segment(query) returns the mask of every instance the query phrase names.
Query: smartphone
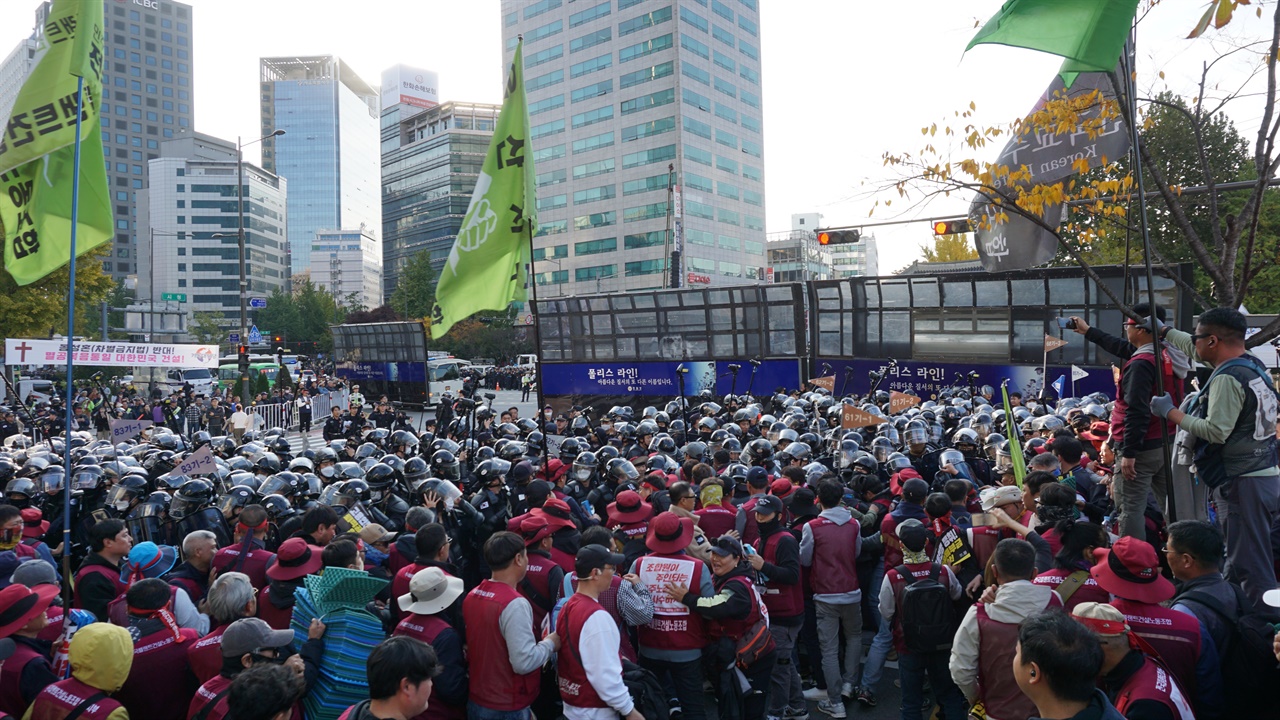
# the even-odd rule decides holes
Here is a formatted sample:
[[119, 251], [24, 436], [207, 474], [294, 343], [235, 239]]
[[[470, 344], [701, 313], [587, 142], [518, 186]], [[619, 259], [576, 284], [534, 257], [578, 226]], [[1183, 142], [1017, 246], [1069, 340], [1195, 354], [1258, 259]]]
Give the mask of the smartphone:
[[1061, 329], [1076, 329], [1076, 323], [1070, 318], [1064, 317], [1060, 317], [1056, 319], [1058, 324]]
[[972, 527], [985, 527], [994, 526], [994, 521], [987, 513], [974, 513], [971, 515], [972, 519]]

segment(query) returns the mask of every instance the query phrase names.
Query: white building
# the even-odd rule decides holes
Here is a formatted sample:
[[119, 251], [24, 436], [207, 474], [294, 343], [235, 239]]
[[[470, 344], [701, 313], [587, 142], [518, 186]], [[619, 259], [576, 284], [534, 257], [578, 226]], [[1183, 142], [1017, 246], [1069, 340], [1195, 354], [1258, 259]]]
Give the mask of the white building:
[[316, 230], [316, 238], [311, 247], [311, 279], [313, 283], [331, 293], [339, 302], [349, 305], [347, 298], [355, 298], [364, 309], [371, 309], [383, 305], [382, 271], [382, 254], [380, 245], [370, 229], [363, 227], [357, 230]]
[[[160, 157], [149, 161], [150, 189], [138, 192], [141, 258], [137, 295], [141, 304], [154, 298], [156, 309], [186, 310], [186, 327], [196, 312], [216, 312], [223, 327], [232, 333], [240, 328], [239, 264], [237, 194], [237, 155], [235, 143], [194, 132], [160, 144]], [[246, 162], [243, 166], [245, 193], [244, 214], [248, 289], [251, 297], [267, 297], [275, 289], [289, 287], [286, 200], [286, 180]], [[165, 295], [186, 295], [185, 302], [164, 299]], [[156, 328], [173, 327], [157, 319]], [[250, 309], [249, 324], [255, 324]]]
[[18, 42], [12, 51], [0, 64], [0, 122], [6, 123], [22, 86], [30, 72], [34, 69], [43, 52], [37, 39], [34, 35]]
[[[859, 242], [828, 246], [825, 250], [829, 253], [831, 267], [828, 276], [832, 278], [865, 277], [874, 277], [879, 275], [877, 243], [873, 234], [863, 232]], [[797, 213], [791, 215], [792, 233], [803, 232], [812, 233], [824, 227], [822, 213]]]
[[[680, 286], [760, 283], [766, 264], [760, 36], [758, 0], [675, 0], [665, 3], [630, 0], [502, 0], [503, 68], [508, 68], [520, 34], [524, 34], [524, 71], [538, 184], [539, 228], [534, 251], [536, 281], [549, 296], [667, 287], [672, 246], [682, 242]], [[682, 189], [681, 202], [669, 202], [669, 182]]]

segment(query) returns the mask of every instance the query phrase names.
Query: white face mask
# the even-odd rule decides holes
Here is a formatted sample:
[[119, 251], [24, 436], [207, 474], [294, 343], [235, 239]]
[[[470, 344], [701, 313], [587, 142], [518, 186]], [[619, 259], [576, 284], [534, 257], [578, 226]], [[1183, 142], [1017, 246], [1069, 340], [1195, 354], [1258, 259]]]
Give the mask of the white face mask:
[[335, 469], [333, 465], [329, 465], [324, 467], [320, 469], [320, 475], [327, 478], [332, 478], [334, 475]]
[[115, 503], [114, 506], [117, 511], [123, 512], [129, 509], [130, 501], [126, 499], [124, 500], [120, 500]]

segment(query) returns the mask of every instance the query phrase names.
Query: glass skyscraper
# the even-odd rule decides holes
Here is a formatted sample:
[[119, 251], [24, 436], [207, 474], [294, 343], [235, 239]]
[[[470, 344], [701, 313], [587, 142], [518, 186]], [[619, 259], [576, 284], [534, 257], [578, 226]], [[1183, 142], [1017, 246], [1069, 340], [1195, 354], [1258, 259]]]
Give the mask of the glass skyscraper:
[[263, 141], [262, 167], [289, 180], [288, 198], [290, 265], [293, 275], [311, 270], [310, 252], [318, 230], [366, 230], [381, 242], [381, 191], [379, 141], [379, 90], [363, 80], [336, 55], [261, 58], [261, 130], [263, 137], [280, 128], [287, 134]]
[[[523, 33], [525, 78], [538, 183], [539, 231], [533, 252], [540, 296], [667, 287], [671, 245], [683, 246], [679, 285], [756, 283], [763, 280], [766, 268], [760, 36], [758, 0], [537, 0], [503, 0], [504, 69]], [[669, 193], [669, 181], [680, 189]]]

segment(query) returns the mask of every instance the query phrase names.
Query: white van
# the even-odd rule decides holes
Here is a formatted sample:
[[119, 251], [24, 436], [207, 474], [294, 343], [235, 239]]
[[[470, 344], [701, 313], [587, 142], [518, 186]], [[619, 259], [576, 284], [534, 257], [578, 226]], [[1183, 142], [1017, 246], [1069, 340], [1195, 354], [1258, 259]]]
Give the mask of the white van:
[[432, 406], [438, 404], [441, 395], [447, 392], [452, 393], [455, 397], [462, 387], [463, 383], [461, 374], [465, 361], [449, 358], [447, 359], [436, 359], [428, 361], [429, 383], [427, 405]]
[[[53, 381], [45, 379], [34, 379], [29, 378], [16, 380], [14, 387], [18, 394], [17, 400], [30, 404], [50, 401], [55, 391]], [[3, 387], [4, 403], [15, 403], [15, 398], [9, 393], [7, 385]]]
[[133, 378], [133, 385], [140, 392], [149, 392], [152, 385], [159, 391], [161, 397], [166, 397], [173, 394], [180, 393], [185, 385], [190, 385], [196, 395], [212, 396], [216, 387], [217, 379], [213, 371], [207, 368], [186, 368], [182, 369], [168, 368], [143, 367], [136, 369]]

